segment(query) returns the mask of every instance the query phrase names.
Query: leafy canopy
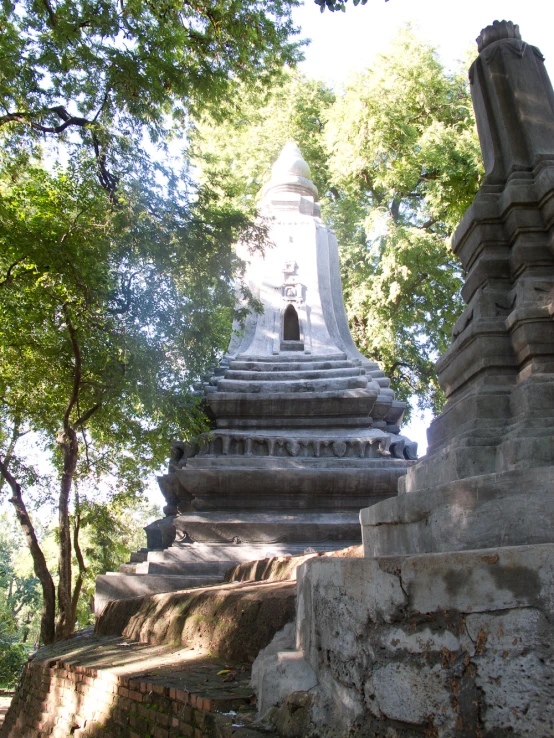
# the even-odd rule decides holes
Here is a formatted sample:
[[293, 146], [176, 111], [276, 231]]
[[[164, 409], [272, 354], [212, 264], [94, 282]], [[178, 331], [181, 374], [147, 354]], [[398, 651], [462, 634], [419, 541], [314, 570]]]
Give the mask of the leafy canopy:
[[44, 135], [55, 135], [90, 148], [94, 153], [102, 186], [112, 193], [116, 188], [125, 162], [132, 167], [132, 160], [143, 135], [164, 146], [171, 132], [181, 133], [191, 113], [209, 109], [215, 114], [223, 115], [239, 83], [262, 86], [280, 74], [284, 65], [293, 65], [301, 58], [300, 43], [291, 39], [298, 31], [291, 21], [291, 10], [300, 0], [197, 0], [191, 3], [180, 0], [101, 0], [95, 3], [88, 0], [19, 0], [3, 3], [0, 12], [1, 42], [0, 105], [4, 112], [0, 117], [0, 126], [9, 126], [11, 147], [41, 141]]
[[[71, 500], [77, 483], [79, 490], [100, 487], [107, 474], [115, 476], [121, 489], [138, 492], [147, 470], [158, 467], [167, 454], [170, 438], [198, 432], [205, 422], [191, 395], [191, 384], [224, 346], [234, 312], [233, 280], [240, 268], [231, 248], [235, 240], [248, 240], [254, 249], [263, 242], [265, 231], [246, 214], [217, 201], [208, 189], [200, 190], [162, 161], [172, 135], [185, 135], [190, 114], [208, 109], [220, 117], [233, 106], [233, 94], [240, 85], [261, 87], [302, 56], [290, 15], [298, 0], [214, 0], [151, 2], [143, 0], [17, 0], [0, 8], [0, 134], [4, 145], [0, 168], [0, 468], [28, 543], [43, 592], [42, 634], [45, 641], [69, 635], [74, 625], [85, 565], [78, 541], [84, 499]], [[25, 496], [38, 475], [19, 452], [19, 439], [30, 431], [48, 448], [58, 476], [58, 531], [57, 604], [53, 577], [25, 503]], [[72, 589], [71, 553], [77, 557], [78, 574]]]
[[82, 457], [82, 475], [94, 468], [96, 476], [117, 470], [120, 480], [135, 479], [165, 458], [171, 437], [178, 433], [197, 430], [202, 421], [190, 394], [193, 381], [225, 343], [234, 308], [231, 281], [238, 265], [229, 244], [243, 234], [248, 219], [223, 207], [214, 206], [207, 195], [199, 198], [192, 209], [188, 203], [152, 189], [145, 193], [138, 184], [128, 188], [116, 209], [107, 207], [102, 190], [75, 168], [48, 170], [31, 167], [0, 182], [3, 189], [0, 205], [0, 372], [0, 406], [7, 420], [48, 436], [53, 449], [74, 388], [77, 361], [81, 362], [78, 401], [72, 404], [68, 418], [83, 434], [86, 428], [92, 443]]

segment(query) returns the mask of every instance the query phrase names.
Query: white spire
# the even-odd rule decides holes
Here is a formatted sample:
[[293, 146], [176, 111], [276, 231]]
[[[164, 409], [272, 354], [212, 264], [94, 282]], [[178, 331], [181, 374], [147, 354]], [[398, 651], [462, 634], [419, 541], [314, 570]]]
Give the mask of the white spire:
[[310, 167], [304, 159], [296, 143], [291, 141], [284, 146], [278, 158], [273, 165], [271, 180], [263, 187], [262, 196], [264, 200], [271, 200], [278, 194], [280, 195], [285, 192], [296, 193], [302, 196], [308, 196], [317, 199], [318, 191], [311, 179]]

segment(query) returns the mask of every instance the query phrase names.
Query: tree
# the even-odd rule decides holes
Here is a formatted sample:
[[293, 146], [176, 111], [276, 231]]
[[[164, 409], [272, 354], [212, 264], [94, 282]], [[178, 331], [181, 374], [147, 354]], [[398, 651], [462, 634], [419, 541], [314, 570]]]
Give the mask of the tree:
[[208, 185], [222, 201], [247, 213], [255, 209], [262, 186], [269, 179], [272, 166], [284, 144], [291, 140], [299, 141], [304, 156], [310, 163], [313, 178], [323, 195], [331, 185], [328, 159], [324, 137], [327, 112], [335, 100], [335, 94], [329, 86], [320, 81], [310, 80], [297, 73], [290, 72], [283, 76], [282, 83], [267, 93], [246, 89], [240, 91], [241, 104], [235, 115], [221, 121], [207, 114], [198, 119], [191, 134], [191, 152], [200, 173], [200, 180]]
[[[319, 6], [322, 13], [327, 9], [332, 12], [339, 11], [346, 12], [346, 4], [349, 0], [314, 0], [315, 4]], [[353, 0], [353, 6], [366, 5], [368, 0]], [[384, 1], [388, 3], [388, 0]]]
[[433, 364], [450, 343], [451, 328], [461, 309], [461, 268], [450, 249], [450, 236], [478, 188], [482, 170], [480, 151], [465, 73], [445, 74], [434, 49], [405, 28], [386, 53], [380, 55], [372, 67], [352, 77], [337, 95], [323, 85], [292, 74], [266, 97], [245, 97], [238, 115], [224, 123], [202, 119], [193, 138], [196, 157], [205, 178], [226, 202], [245, 207], [255, 200], [281, 147], [292, 138], [300, 145], [320, 194], [324, 219], [336, 230], [341, 251], [343, 286], [351, 329], [361, 351], [381, 364], [401, 400], [416, 395], [420, 406], [439, 410], [443, 401]]
[[[230, 247], [239, 237], [261, 244], [265, 233], [244, 215], [217, 203], [209, 191], [200, 191], [159, 161], [171, 135], [184, 134], [191, 113], [209, 108], [223, 116], [239, 84], [263, 86], [302, 56], [290, 12], [298, 0], [220, 0], [205, 2], [119, 0], [21, 0], [1, 6], [0, 132], [4, 146], [0, 169], [0, 417], [0, 474], [11, 490], [11, 500], [28, 543], [43, 593], [42, 638], [47, 643], [72, 633], [85, 565], [79, 542], [81, 500], [76, 492], [112, 473], [126, 490], [139, 490], [141, 475], [162, 461], [172, 434], [199, 431], [204, 419], [190, 396], [190, 385], [222, 345], [234, 311], [232, 282], [239, 266]], [[57, 608], [55, 583], [24, 500], [39, 477], [18, 451], [20, 438], [31, 430], [49, 451], [58, 476], [58, 527]], [[73, 551], [80, 566], [73, 587], [71, 561]], [[51, 163], [61, 154], [64, 167]], [[155, 163], [151, 159], [152, 147], [157, 147]]]
[[381, 363], [402, 400], [417, 394], [420, 406], [439, 411], [443, 401], [433, 364], [450, 343], [451, 329], [462, 308], [460, 290], [463, 283], [461, 267], [450, 249], [450, 238], [461, 217], [474, 198], [482, 173], [481, 156], [465, 72], [446, 75], [433, 48], [404, 28], [387, 52], [380, 55], [372, 67], [350, 79], [345, 90], [331, 110], [325, 132], [333, 181], [341, 196], [330, 200], [328, 211], [340, 237], [347, 307], [355, 337], [362, 351]]
[[83, 596], [80, 600], [77, 615], [78, 626], [85, 627], [94, 624], [94, 612], [93, 601], [95, 593], [96, 576], [107, 571], [117, 571], [120, 565], [128, 562], [131, 553], [141, 548], [144, 544], [144, 526], [163, 516], [160, 506], [149, 505], [142, 497], [120, 493], [107, 502], [101, 499], [85, 501], [80, 510], [81, 533], [83, 558], [86, 563], [86, 573], [83, 580]]
[[29, 650], [29, 636], [34, 614], [39, 607], [40, 595], [38, 588], [38, 580], [20, 567], [21, 535], [5, 513], [0, 518], [1, 527], [0, 536], [0, 687], [11, 687], [16, 683], [26, 659], [26, 655]]
[[33, 144], [48, 135], [88, 147], [93, 153], [100, 183], [113, 197], [125, 162], [131, 164], [144, 134], [162, 145], [171, 131], [182, 131], [191, 112], [199, 112], [207, 108], [222, 115], [238, 83], [265, 85], [279, 74], [285, 64], [294, 64], [301, 56], [300, 43], [290, 40], [297, 32], [292, 23], [291, 10], [300, 0], [197, 0], [192, 3], [175, 0], [124, 0], [57, 0], [19, 0], [3, 3], [0, 13], [2, 72], [0, 78], [0, 126], [9, 129], [10, 145]]
[[[203, 428], [203, 417], [191, 395], [192, 382], [223, 345], [234, 313], [232, 282], [237, 262], [229, 246], [240, 237], [264, 236], [263, 229], [251, 228], [246, 217], [212, 205], [207, 194], [198, 198], [194, 206], [174, 193], [134, 185], [119, 193], [118, 207], [107, 207], [101, 187], [92, 188], [86, 172], [73, 168], [50, 171], [31, 167], [4, 180], [0, 216], [0, 411], [3, 421], [3, 453], [0, 459], [0, 472], [12, 490], [11, 500], [27, 539], [43, 591], [42, 639], [47, 643], [70, 634], [75, 624], [78, 596], [84, 574], [83, 567], [72, 589], [71, 550], [82, 560], [79, 544], [79, 501], [75, 500], [75, 527], [71, 531], [70, 510], [74, 480], [100, 481], [110, 473], [122, 488], [137, 491], [149, 469], [159, 468], [176, 433], [194, 433]], [[59, 475], [58, 508], [59, 549], [56, 626], [54, 630], [54, 584], [24, 501], [23, 481], [29, 472], [15, 454], [18, 436], [30, 430], [44, 440]]]

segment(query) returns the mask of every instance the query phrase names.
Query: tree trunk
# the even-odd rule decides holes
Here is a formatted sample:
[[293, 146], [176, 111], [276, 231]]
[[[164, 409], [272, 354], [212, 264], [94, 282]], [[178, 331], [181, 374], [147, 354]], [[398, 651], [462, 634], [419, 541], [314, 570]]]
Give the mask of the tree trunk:
[[77, 509], [73, 533], [73, 546], [78, 563], [79, 570], [72, 597], [71, 606], [71, 630], [74, 630], [77, 618], [77, 609], [79, 598], [83, 583], [86, 570], [86, 568], [79, 542], [80, 522], [80, 515]]
[[0, 458], [0, 472], [3, 478], [9, 485], [12, 491], [12, 496], [9, 500], [13, 506], [22, 529], [33, 560], [35, 574], [41, 583], [43, 598], [41, 617], [41, 638], [44, 644], [49, 644], [55, 641], [55, 587], [51, 576], [48, 570], [45, 558], [37, 539], [33, 526], [22, 497], [20, 485], [8, 470], [4, 462]]
[[58, 435], [58, 442], [62, 450], [63, 458], [63, 465], [58, 506], [59, 518], [59, 547], [58, 570], [59, 575], [58, 592], [58, 614], [56, 622], [56, 639], [60, 640], [70, 636], [73, 630], [72, 617], [72, 590], [71, 581], [72, 577], [71, 564], [72, 555], [70, 522], [69, 515], [69, 504], [70, 494], [78, 458], [78, 444], [77, 435], [73, 427], [69, 426]]

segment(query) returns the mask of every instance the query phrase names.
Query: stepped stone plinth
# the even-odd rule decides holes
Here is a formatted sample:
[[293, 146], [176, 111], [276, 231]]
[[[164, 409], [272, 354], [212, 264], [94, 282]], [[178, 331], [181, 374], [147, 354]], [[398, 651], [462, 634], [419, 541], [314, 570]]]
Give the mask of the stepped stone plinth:
[[395, 494], [398, 480], [415, 463], [417, 446], [399, 433], [405, 405], [396, 399], [382, 370], [358, 351], [349, 332], [343, 299], [336, 237], [320, 218], [316, 186], [296, 144], [287, 143], [273, 167], [272, 177], [262, 192], [261, 214], [269, 219], [271, 244], [263, 253], [250, 254], [247, 243], [238, 245], [238, 254], [247, 264], [245, 280], [264, 310], [249, 313], [244, 330], [236, 324], [228, 352], [201, 388], [214, 428], [191, 443], [174, 442], [168, 474], [158, 480], [166, 501], [165, 518], [147, 527], [148, 547], [139, 560], [124, 566], [122, 573], [99, 578], [97, 610], [107, 600], [146, 591], [145, 574], [152, 588], [158, 575], [160, 591], [166, 591], [170, 577], [217, 576], [227, 566], [271, 555], [288, 554], [343, 548], [360, 542], [359, 509]]

